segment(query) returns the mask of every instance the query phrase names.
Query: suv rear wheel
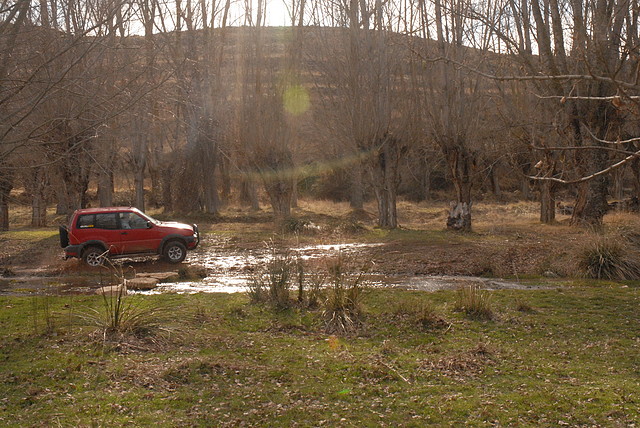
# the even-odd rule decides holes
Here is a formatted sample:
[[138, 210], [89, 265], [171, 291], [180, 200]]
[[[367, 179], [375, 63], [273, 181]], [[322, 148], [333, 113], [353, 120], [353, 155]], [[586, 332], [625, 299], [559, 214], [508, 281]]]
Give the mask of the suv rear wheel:
[[84, 250], [82, 257], [83, 261], [90, 267], [97, 267], [102, 265], [104, 261], [104, 250], [95, 246], [91, 246]]
[[185, 245], [178, 241], [174, 240], [167, 243], [165, 246], [163, 253], [165, 259], [171, 263], [180, 263], [185, 259], [187, 250]]

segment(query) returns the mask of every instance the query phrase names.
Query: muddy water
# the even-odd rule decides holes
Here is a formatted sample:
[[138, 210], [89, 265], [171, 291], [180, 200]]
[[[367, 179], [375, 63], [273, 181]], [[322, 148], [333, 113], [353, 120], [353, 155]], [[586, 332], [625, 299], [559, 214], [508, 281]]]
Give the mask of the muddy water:
[[[230, 251], [226, 249], [213, 249], [203, 252], [191, 253], [187, 259], [187, 263], [205, 267], [209, 275], [200, 281], [165, 283], [161, 284], [153, 290], [140, 292], [144, 294], [156, 294], [168, 292], [186, 293], [211, 292], [233, 293], [246, 291], [253, 272], [270, 260], [272, 254], [266, 249], [257, 249], [245, 251]], [[291, 256], [306, 260], [320, 259], [341, 254], [348, 257], [356, 253], [359, 249], [382, 245], [383, 244], [358, 244], [344, 244], [305, 246], [297, 247], [290, 249]]]
[[[266, 249], [239, 250], [211, 245], [189, 254], [185, 264], [204, 267], [208, 273], [206, 277], [199, 281], [192, 281], [163, 283], [153, 290], [140, 292], [140, 294], [183, 293], [232, 293], [245, 292], [253, 274], [271, 258], [271, 252]], [[51, 277], [23, 275], [11, 278], [0, 278], [0, 295], [77, 294], [92, 294], [98, 287], [117, 283], [117, 278], [107, 273], [100, 273], [94, 276], [65, 276]], [[455, 289], [461, 286], [473, 284], [485, 289], [514, 289], [547, 288], [539, 285], [528, 285], [496, 279], [458, 276], [395, 276], [373, 273], [366, 276], [365, 281], [368, 286], [414, 290], [433, 291], [448, 289]], [[290, 249], [290, 255], [308, 261], [342, 254], [346, 257], [357, 257], [358, 251], [383, 244], [345, 244], [305, 246]]]
[[[203, 266], [207, 268], [209, 275], [201, 281], [167, 283], [161, 284], [154, 290], [140, 292], [146, 294], [156, 294], [169, 292], [184, 293], [212, 292], [233, 293], [246, 291], [252, 273], [260, 266], [268, 262], [271, 256], [269, 252], [264, 250], [255, 250], [235, 253], [221, 250], [216, 250], [205, 253], [196, 253], [191, 255], [187, 262]], [[365, 276], [366, 285], [373, 287], [396, 288], [411, 290], [434, 291], [449, 289], [456, 289], [461, 286], [473, 284], [484, 289], [492, 290], [503, 289], [536, 289], [548, 287], [539, 285], [529, 285], [497, 279], [463, 276], [394, 276], [372, 273]], [[348, 257], [357, 253], [361, 249], [383, 244], [337, 244], [300, 247], [291, 249], [292, 256], [298, 256], [304, 260], [310, 260], [342, 254]]]

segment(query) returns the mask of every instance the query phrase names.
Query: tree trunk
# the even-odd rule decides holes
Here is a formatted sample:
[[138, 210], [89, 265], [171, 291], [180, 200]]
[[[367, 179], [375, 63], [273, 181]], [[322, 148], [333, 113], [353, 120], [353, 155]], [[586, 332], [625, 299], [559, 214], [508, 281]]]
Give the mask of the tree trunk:
[[60, 186], [55, 186], [55, 191], [57, 203], [56, 204], [56, 215], [68, 215], [69, 211], [70, 201], [69, 203], [68, 193], [66, 189], [66, 183], [62, 182]]
[[429, 162], [425, 160], [421, 183], [422, 194], [423, 200], [427, 201], [431, 200], [431, 167]]
[[144, 169], [138, 167], [134, 173], [135, 204], [135, 207], [144, 212], [145, 210], [144, 185]]
[[290, 202], [291, 208], [297, 209], [298, 207], [298, 193], [297, 178], [293, 177], [295, 178], [292, 178], [292, 186], [291, 204]]
[[354, 165], [351, 171], [351, 178], [349, 198], [350, 206], [353, 210], [363, 210], [364, 204], [364, 193], [363, 189], [362, 166], [358, 160]]
[[634, 196], [639, 199], [640, 199], [640, 159], [636, 158], [631, 164], [631, 168], [633, 175], [633, 180]]
[[0, 230], [4, 231], [9, 230], [9, 207], [8, 202], [11, 191], [13, 187], [13, 178], [10, 173], [4, 169], [4, 162], [0, 162]]
[[501, 197], [501, 190], [499, 181], [495, 166], [491, 166], [489, 171], [489, 175], [491, 186], [492, 193], [497, 197]]
[[31, 206], [32, 210], [31, 223], [31, 227], [45, 227], [47, 223], [46, 211], [47, 207], [46, 198], [46, 191], [47, 185], [45, 168], [37, 167], [33, 172], [32, 179], [29, 184], [32, 201]]
[[285, 220], [291, 216], [291, 200], [293, 189], [291, 181], [285, 178], [286, 179], [271, 179], [265, 182], [265, 189], [270, 199], [275, 219], [279, 221]]
[[0, 195], [0, 230], [5, 231], [9, 230], [9, 207], [7, 199], [9, 195]]
[[162, 202], [163, 207], [165, 212], [173, 212], [173, 183], [174, 167], [170, 162], [168, 165], [165, 165], [164, 172], [160, 179], [161, 184]]
[[162, 189], [160, 184], [161, 180], [160, 178], [162, 173], [157, 167], [153, 167], [149, 166], [149, 175], [151, 182], [151, 189], [149, 193], [149, 205], [153, 207], [158, 208], [161, 204], [161, 196]]
[[31, 227], [46, 227], [47, 225], [46, 200], [40, 195], [35, 194], [32, 198], [32, 208]]
[[626, 170], [625, 166], [623, 166], [613, 171], [613, 185], [612, 194], [613, 198], [619, 201], [624, 199], [624, 179]]
[[399, 164], [401, 157], [405, 150], [397, 139], [389, 136], [385, 136], [382, 146], [378, 152], [371, 169], [373, 176], [373, 181], [378, 207], [378, 227], [393, 229], [398, 226], [397, 215], [397, 189], [400, 181], [399, 172]]
[[198, 142], [200, 147], [203, 176], [203, 182], [204, 210], [206, 213], [218, 215], [220, 207], [220, 201], [218, 193], [216, 172], [218, 160], [218, 150], [217, 143], [214, 139], [213, 134], [213, 125], [210, 120], [205, 120], [204, 129], [200, 130], [201, 134]]
[[471, 208], [472, 204], [464, 202], [458, 202], [452, 201], [450, 205], [450, 211], [447, 220], [447, 227], [448, 229], [464, 231], [470, 231], [472, 225], [471, 218]]
[[101, 207], [106, 207], [113, 206], [113, 199], [114, 181], [113, 173], [112, 169], [108, 168], [100, 168], [98, 180], [98, 195], [99, 203]]
[[467, 231], [471, 231], [472, 225], [472, 218], [471, 211], [472, 207], [471, 194], [473, 174], [476, 166], [474, 156], [467, 150], [461, 147], [446, 147], [445, 153], [451, 174], [452, 181], [456, 190], [456, 201], [451, 203], [451, 209], [447, 221], [447, 228], [456, 230]]
[[255, 183], [252, 179], [248, 178], [243, 178], [240, 183], [240, 194], [239, 198], [241, 203], [246, 206], [250, 206], [251, 211], [256, 211], [260, 210], [260, 206], [258, 196], [258, 194]]
[[220, 194], [221, 204], [227, 204], [231, 196], [231, 183], [230, 168], [230, 164], [229, 160], [222, 156], [219, 163], [220, 168], [221, 184], [221, 192]]
[[[599, 176], [582, 185], [579, 186], [579, 193], [572, 219], [572, 224], [585, 224], [597, 228], [602, 227], [604, 216], [608, 210], [608, 204], [607, 200], [609, 180], [607, 176]], [[606, 168], [608, 159], [608, 155], [606, 151], [602, 150], [594, 153], [589, 157], [595, 171]]]
[[540, 213], [540, 219], [541, 223], [546, 224], [552, 224], [555, 220], [556, 209], [555, 192], [555, 186], [552, 182], [544, 181], [540, 183], [540, 200], [541, 204]]
[[530, 180], [527, 176], [523, 176], [521, 180], [521, 190], [522, 196], [524, 200], [530, 200], [531, 198]]
[[214, 163], [208, 167], [208, 173], [204, 177], [203, 189], [204, 197], [204, 209], [206, 213], [217, 215], [219, 213], [220, 205], [220, 201], [217, 188], [217, 178], [215, 172], [216, 168]]

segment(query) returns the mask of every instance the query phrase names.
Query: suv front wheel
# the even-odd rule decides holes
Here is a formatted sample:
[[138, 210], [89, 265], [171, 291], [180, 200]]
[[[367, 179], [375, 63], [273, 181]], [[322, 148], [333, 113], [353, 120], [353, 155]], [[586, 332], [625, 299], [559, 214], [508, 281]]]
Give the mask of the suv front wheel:
[[174, 240], [167, 243], [165, 246], [163, 253], [165, 259], [171, 263], [180, 263], [185, 259], [187, 250], [185, 245], [183, 243]]

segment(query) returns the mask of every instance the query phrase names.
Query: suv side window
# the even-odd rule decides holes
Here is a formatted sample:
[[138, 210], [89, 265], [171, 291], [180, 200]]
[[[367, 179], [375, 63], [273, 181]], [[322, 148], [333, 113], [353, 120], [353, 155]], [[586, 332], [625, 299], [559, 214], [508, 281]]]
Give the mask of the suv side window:
[[91, 215], [80, 215], [77, 221], [77, 228], [82, 229], [91, 228], [95, 227], [95, 218], [93, 214], [89, 214]]
[[116, 217], [115, 213], [106, 213], [102, 214], [96, 214], [95, 225], [96, 228], [114, 230], [112, 229], [117, 229], [117, 224]]
[[121, 225], [121, 229], [146, 229], [148, 221], [144, 218], [135, 213], [129, 212], [125, 212], [123, 213], [119, 213]]

